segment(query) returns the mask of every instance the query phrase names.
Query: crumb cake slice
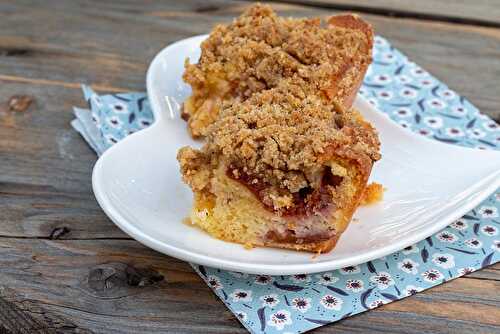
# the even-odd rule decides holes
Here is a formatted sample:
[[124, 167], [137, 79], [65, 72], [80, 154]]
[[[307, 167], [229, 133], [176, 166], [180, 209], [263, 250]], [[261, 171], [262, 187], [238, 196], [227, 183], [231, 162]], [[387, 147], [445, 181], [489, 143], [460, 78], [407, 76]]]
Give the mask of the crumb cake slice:
[[325, 253], [332, 249], [349, 222], [363, 195], [373, 163], [380, 158], [378, 137], [375, 130], [354, 110], [343, 111], [332, 105], [325, 104], [318, 95], [309, 95], [303, 87], [282, 81], [277, 87], [254, 94], [244, 102], [225, 105], [221, 108], [220, 115], [208, 129], [206, 145], [199, 150], [188, 147], [180, 149], [178, 156], [184, 181], [191, 187], [194, 193], [194, 204], [191, 215], [191, 222], [217, 238], [250, 246], [266, 246]]
[[201, 46], [201, 56], [197, 64], [191, 64], [186, 60], [184, 79], [192, 88], [192, 95], [183, 105], [183, 116], [193, 137], [205, 137], [208, 126], [215, 121], [223, 102], [234, 100], [243, 101], [257, 92], [275, 87], [285, 78], [307, 89], [309, 93], [317, 94], [329, 103], [337, 103], [346, 109], [350, 108], [370, 62], [373, 42], [373, 32], [371, 26], [355, 15], [349, 14], [333, 16], [323, 23], [319, 18], [304, 19], [278, 17], [268, 5], [254, 5], [229, 25], [217, 25]]

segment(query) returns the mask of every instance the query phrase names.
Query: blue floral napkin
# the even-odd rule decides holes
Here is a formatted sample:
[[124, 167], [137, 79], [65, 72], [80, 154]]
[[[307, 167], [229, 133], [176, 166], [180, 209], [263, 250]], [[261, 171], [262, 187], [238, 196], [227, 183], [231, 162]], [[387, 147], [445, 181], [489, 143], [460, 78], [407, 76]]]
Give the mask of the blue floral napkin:
[[[217, 295], [251, 333], [300, 333], [406, 297], [500, 261], [500, 189], [479, 206], [438, 233], [416, 244], [385, 257], [359, 265], [318, 274], [285, 276], [252, 275], [221, 270], [192, 264], [193, 267]], [[395, 49], [383, 38], [375, 37], [374, 60], [369, 69], [360, 92], [372, 104], [396, 122], [407, 129], [443, 142], [481, 149], [500, 149], [500, 126], [488, 117], [480, 113], [474, 106]], [[127, 93], [100, 96], [84, 85], [84, 95], [90, 109], [75, 108], [76, 119], [71, 124], [79, 131], [93, 149], [99, 154], [126, 136], [150, 125], [154, 121], [147, 97], [144, 93]]]

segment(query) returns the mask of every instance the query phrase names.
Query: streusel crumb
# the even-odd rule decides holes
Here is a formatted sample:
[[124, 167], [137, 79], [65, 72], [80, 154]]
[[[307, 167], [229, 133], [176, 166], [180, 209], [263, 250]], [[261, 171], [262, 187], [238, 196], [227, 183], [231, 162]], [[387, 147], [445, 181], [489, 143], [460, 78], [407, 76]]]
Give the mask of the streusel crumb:
[[367, 185], [363, 193], [363, 195], [361, 199], [361, 204], [364, 205], [368, 205], [380, 202], [383, 198], [384, 189], [382, 185], [378, 183], [374, 182], [368, 185]]
[[[330, 101], [336, 99], [343, 103], [351, 99], [351, 92], [371, 61], [372, 34], [369, 26], [364, 30], [343, 27], [340, 23], [323, 24], [319, 18], [304, 19], [278, 17], [268, 5], [256, 5], [249, 9], [229, 25], [217, 25], [201, 46], [202, 53], [198, 64], [187, 64], [183, 79], [193, 87], [193, 96], [184, 107], [185, 115], [190, 117], [189, 122], [191, 132], [195, 137], [205, 135], [206, 126], [214, 122], [222, 102], [235, 99], [243, 100], [260, 91], [275, 87], [285, 78], [302, 86], [307, 93], [314, 93]], [[356, 16], [350, 15], [350, 19], [356, 20]]]
[[186, 181], [191, 187], [200, 189], [207, 185], [209, 176], [205, 173], [208, 169], [204, 168], [202, 173], [197, 172], [200, 165], [217, 164], [222, 160], [232, 169], [233, 177], [238, 179], [241, 172], [250, 177], [258, 176], [254, 183], [266, 184], [266, 195], [264, 200], [270, 203], [276, 208], [286, 207], [291, 203], [292, 195], [304, 188], [318, 188], [325, 160], [330, 159], [332, 154], [342, 156], [344, 151], [348, 150], [350, 155], [345, 158], [363, 157], [371, 162], [380, 158], [378, 137], [374, 129], [365, 122], [359, 120], [359, 116], [355, 111], [339, 112], [334, 106], [323, 103], [322, 99], [315, 95], [308, 95], [302, 87], [283, 81], [278, 87], [257, 93], [242, 103], [233, 104], [223, 108], [217, 120], [208, 130], [207, 143], [201, 151], [185, 148], [179, 154], [182, 173]]

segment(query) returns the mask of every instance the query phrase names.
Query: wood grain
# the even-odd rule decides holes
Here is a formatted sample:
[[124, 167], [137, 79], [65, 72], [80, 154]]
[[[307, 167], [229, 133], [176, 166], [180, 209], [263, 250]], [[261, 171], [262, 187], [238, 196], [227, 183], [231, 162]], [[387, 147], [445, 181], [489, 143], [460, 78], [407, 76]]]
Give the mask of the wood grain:
[[[11, 238], [0, 240], [0, 257], [3, 265], [0, 269], [0, 282], [9, 282], [9, 288], [17, 293], [14, 304], [30, 303], [50, 316], [57, 315], [64, 319], [70, 319], [73, 326], [95, 332], [141, 333], [146, 327], [150, 333], [171, 332], [244, 333], [243, 329], [186, 263], [162, 255], [144, 247], [132, 240], [31, 240]], [[497, 327], [500, 314], [500, 296], [494, 292], [500, 289], [500, 278], [497, 273], [497, 280], [466, 278], [453, 281], [407, 299], [387, 305], [379, 309], [344, 320], [335, 325], [326, 327], [319, 332], [349, 333], [356, 332], [386, 332], [388, 326], [396, 333], [414, 333], [430, 331], [437, 333], [449, 333], [455, 330], [466, 331], [491, 332]], [[450, 324], [449, 318], [458, 320]], [[500, 268], [497, 264], [495, 272]]]
[[10, 83], [2, 85], [0, 93], [0, 103], [8, 101], [13, 94], [28, 94], [34, 98], [33, 105], [26, 111], [22, 113], [10, 111], [5, 107], [0, 109], [0, 190], [0, 236], [37, 237], [51, 237], [56, 229], [68, 229], [64, 235], [56, 234], [60, 238], [122, 238], [126, 236], [104, 216], [93, 196], [90, 181], [92, 166], [96, 159], [96, 155], [82, 140], [69, 124], [72, 118], [71, 106], [81, 104], [82, 100], [80, 90], [70, 89], [51, 86]]
[[80, 328], [71, 322], [38, 306], [26, 300], [19, 299], [11, 289], [0, 288], [0, 333], [9, 334], [29, 334], [33, 333], [42, 334], [68, 333], [90, 334], [90, 331]]
[[146, 327], [150, 333], [178, 332], [202, 332], [208, 323], [213, 332], [228, 333], [243, 332], [235, 319], [227, 315], [224, 305], [219, 302], [188, 264], [162, 255], [150, 250], [131, 240], [106, 240], [64, 241], [13, 239], [0, 240], [0, 255], [3, 265], [0, 271], [1, 282], [9, 282], [9, 288], [17, 292], [17, 303], [32, 302], [38, 307], [49, 313], [57, 314], [66, 319], [71, 319], [73, 324], [80, 328], [85, 328], [97, 333], [118, 332], [141, 333]]
[[[90, 83], [100, 91], [144, 90], [144, 75], [151, 58], [168, 43], [186, 37], [207, 32], [216, 22], [227, 22], [251, 4], [244, 2], [212, 1], [122, 1], [104, 2], [95, 0], [75, 2], [51, 0], [44, 2], [21, 0], [0, 4], [0, 313], [13, 312], [14, 318], [42, 332], [83, 333], [158, 333], [245, 333], [240, 324], [191, 269], [188, 264], [152, 251], [132, 240], [106, 218], [93, 197], [90, 180], [95, 154], [70, 126], [72, 105], [84, 106], [79, 83]], [[498, 117], [500, 101], [498, 78], [500, 74], [500, 29], [363, 14], [383, 36], [421, 65], [468, 98], [486, 113]], [[487, 333], [500, 332], [500, 263], [480, 271], [404, 300], [320, 329], [318, 333], [390, 332], [399, 333], [451, 333], [468, 332]], [[330, 9], [280, 3], [272, 5], [282, 14], [296, 16], [329, 15], [337, 11]], [[9, 101], [16, 95], [28, 95], [33, 101], [24, 112], [9, 110]], [[12, 324], [0, 317], [0, 331], [14, 331]], [[412, 11], [428, 11], [426, 2], [420, 7], [412, 3]], [[488, 18], [496, 13], [484, 4], [482, 9]]]
[[446, 0], [424, 0], [416, 1], [384, 0], [375, 1], [365, 0], [288, 0], [283, 2], [299, 4], [309, 6], [362, 12], [394, 17], [404, 17], [447, 22], [464, 23], [474, 25], [480, 25], [500, 27], [500, 8], [495, 1], [487, 0], [474, 1]]
[[[5, 55], [0, 57], [0, 75], [21, 78], [44, 80], [54, 83], [68, 82], [71, 87], [76, 87], [80, 83], [91, 83], [103, 87], [118, 87], [131, 90], [144, 90], [144, 75], [151, 58], [167, 44], [176, 40], [197, 34], [206, 33], [215, 23], [228, 21], [247, 7], [248, 3], [232, 2], [224, 4], [220, 1], [209, 4], [195, 1], [168, 3], [155, 2], [150, 6], [144, 6], [139, 3], [126, 1], [118, 3], [102, 5], [92, 1], [83, 7], [71, 2], [59, 2], [52, 0], [44, 7], [34, 2], [24, 1], [11, 5], [0, 4], [0, 48]], [[378, 33], [389, 38], [396, 46], [455, 90], [467, 97], [484, 112], [498, 119], [500, 100], [497, 79], [500, 74], [500, 30], [466, 25], [393, 18], [364, 14], [365, 18], [373, 23]], [[336, 10], [322, 9], [284, 4], [275, 4], [281, 14], [297, 16], [334, 14]], [[31, 24], [31, 20], [38, 22], [52, 22], [47, 28]], [[128, 29], [126, 34], [119, 33], [125, 25]], [[19, 14], [9, 15], [15, 9]]]

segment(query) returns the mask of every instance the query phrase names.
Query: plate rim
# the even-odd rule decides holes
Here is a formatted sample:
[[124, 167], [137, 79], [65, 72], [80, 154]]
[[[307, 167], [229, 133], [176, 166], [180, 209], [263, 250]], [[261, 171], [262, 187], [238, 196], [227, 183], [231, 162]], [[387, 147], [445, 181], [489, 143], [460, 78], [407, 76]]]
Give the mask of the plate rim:
[[[423, 230], [401, 239], [394, 243], [353, 256], [327, 261], [304, 264], [281, 264], [283, 265], [240, 262], [235, 260], [219, 259], [179, 247], [170, 245], [143, 232], [127, 220], [114, 206], [106, 195], [102, 185], [103, 169], [103, 162], [119, 147], [125, 145], [138, 136], [144, 135], [149, 131], [154, 131], [163, 117], [159, 97], [153, 96], [153, 72], [166, 51], [174, 45], [187, 42], [193, 39], [200, 39], [208, 35], [198, 35], [177, 41], [167, 46], [157, 53], [150, 64], [147, 73], [147, 93], [155, 119], [154, 123], [148, 128], [128, 136], [105, 151], [97, 161], [92, 171], [92, 187], [96, 198], [99, 204], [108, 217], [122, 230], [136, 240], [148, 247], [167, 255], [186, 261], [217, 268], [254, 274], [283, 275], [289, 275], [307, 273], [314, 273], [332, 270], [351, 265], [356, 265], [388, 255], [420, 241], [436, 233], [447, 226], [452, 221], [460, 218], [479, 204], [500, 186], [500, 177], [492, 182], [481, 192], [481, 196], [476, 196], [459, 209], [448, 213], [434, 224]], [[450, 145], [429, 139], [411, 132], [405, 132], [406, 135], [414, 136], [420, 140], [427, 140], [439, 145]], [[368, 103], [358, 94], [357, 98], [381, 117], [385, 117], [382, 113]], [[471, 148], [453, 146], [465, 150], [471, 150]], [[394, 124], [400, 132], [405, 130], [398, 127]]]

